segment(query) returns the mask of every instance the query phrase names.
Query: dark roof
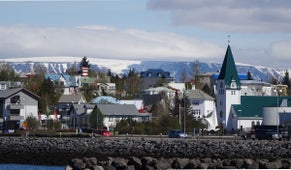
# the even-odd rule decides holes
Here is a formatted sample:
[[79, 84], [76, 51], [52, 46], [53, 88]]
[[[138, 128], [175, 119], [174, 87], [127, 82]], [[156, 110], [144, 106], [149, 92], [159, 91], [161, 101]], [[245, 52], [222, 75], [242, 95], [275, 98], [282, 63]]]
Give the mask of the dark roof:
[[11, 88], [13, 89], [1, 90], [0, 91], [0, 98], [7, 99], [5, 98], [9, 98], [9, 97], [14, 95], [20, 92], [21, 91], [38, 99], [40, 98], [39, 96], [24, 88]]
[[161, 96], [162, 95], [156, 94], [151, 95], [147, 94], [145, 94], [142, 96], [144, 103], [144, 105], [147, 106], [151, 105], [156, 104], [162, 99]]
[[97, 104], [97, 106], [103, 115], [122, 115], [126, 116], [130, 115], [132, 116], [141, 115], [136, 108], [137, 107], [133, 104], [101, 104]]
[[78, 115], [84, 114], [86, 113], [86, 109], [95, 109], [93, 108], [97, 105], [93, 104], [73, 104], [71, 107], [72, 110], [73, 108]]
[[163, 78], [161, 77], [167, 78], [171, 78], [170, 75], [170, 73], [162, 70], [163, 69], [150, 69], [146, 71], [143, 71], [140, 73], [140, 77], [145, 78], [156, 78], [158, 77]]
[[291, 96], [241, 96], [241, 104], [239, 105], [232, 105], [233, 108], [238, 115], [238, 117], [263, 117], [263, 108], [266, 107], [276, 107], [278, 104], [281, 105], [282, 101], [285, 100], [287, 101], [287, 107], [291, 107]]
[[237, 71], [235, 64], [235, 63], [231, 49], [229, 45], [228, 45], [226, 53], [224, 59], [218, 79], [224, 80], [225, 82], [226, 88], [230, 88], [230, 85], [232, 81], [235, 81], [237, 85], [237, 88], [240, 88], [240, 83]]

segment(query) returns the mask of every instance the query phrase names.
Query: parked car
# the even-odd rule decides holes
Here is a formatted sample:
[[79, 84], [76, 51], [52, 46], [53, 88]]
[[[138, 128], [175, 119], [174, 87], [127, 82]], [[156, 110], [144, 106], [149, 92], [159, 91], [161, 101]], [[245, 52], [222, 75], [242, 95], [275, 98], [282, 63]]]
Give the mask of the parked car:
[[112, 137], [112, 133], [110, 131], [104, 130], [100, 130], [96, 132], [98, 133], [96, 134], [108, 137]]
[[186, 138], [187, 136], [188, 135], [180, 130], [171, 130], [168, 135], [169, 138]]

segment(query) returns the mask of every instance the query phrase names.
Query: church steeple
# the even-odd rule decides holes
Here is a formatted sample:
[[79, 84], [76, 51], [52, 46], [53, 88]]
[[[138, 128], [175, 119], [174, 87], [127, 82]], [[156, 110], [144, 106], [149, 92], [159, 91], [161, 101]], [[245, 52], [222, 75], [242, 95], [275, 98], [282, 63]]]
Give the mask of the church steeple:
[[230, 88], [240, 89], [240, 80], [237, 71], [235, 63], [232, 52], [229, 44], [227, 48], [227, 49], [222, 66], [220, 72], [219, 77], [218, 75], [218, 80], [224, 80], [225, 85], [227, 89]]

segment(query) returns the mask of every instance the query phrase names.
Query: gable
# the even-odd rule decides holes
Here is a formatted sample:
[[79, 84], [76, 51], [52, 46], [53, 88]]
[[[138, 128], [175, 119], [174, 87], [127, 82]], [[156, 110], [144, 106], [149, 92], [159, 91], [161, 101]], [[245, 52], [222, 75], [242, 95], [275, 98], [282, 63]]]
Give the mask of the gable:
[[33, 93], [26, 89], [22, 88], [12, 88], [14, 89], [2, 90], [0, 92], [0, 98], [5, 99], [10, 97], [18, 93], [22, 92], [27, 95], [37, 100], [40, 98], [39, 96]]

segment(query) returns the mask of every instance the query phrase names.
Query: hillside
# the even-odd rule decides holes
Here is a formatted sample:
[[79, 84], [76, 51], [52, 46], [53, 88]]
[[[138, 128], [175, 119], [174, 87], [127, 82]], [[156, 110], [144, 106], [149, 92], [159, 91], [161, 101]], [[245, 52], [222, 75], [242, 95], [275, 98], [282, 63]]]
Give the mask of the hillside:
[[[104, 59], [94, 58], [88, 58], [91, 68], [98, 71], [102, 70], [106, 71], [109, 69], [114, 73], [121, 75], [124, 74], [128, 74], [129, 68], [133, 68], [138, 72], [146, 70], [152, 68], [159, 68], [169, 72], [177, 81], [180, 81], [182, 73], [186, 72], [188, 77], [191, 77], [191, 71], [193, 67], [193, 62], [184, 62], [176, 61], [178, 62], [168, 61], [149, 61], [127, 60]], [[30, 73], [32, 70], [40, 65], [46, 66], [48, 73], [63, 73], [69, 68], [73, 66], [79, 68], [79, 63], [82, 58], [76, 57], [64, 57], [42, 57], [20, 58], [4, 59], [3, 61], [11, 65], [16, 72], [20, 74]], [[267, 67], [250, 65], [237, 63], [237, 67], [238, 73], [247, 73], [249, 70], [252, 74], [253, 78], [267, 82], [268, 82], [274, 77], [278, 77], [282, 78], [284, 75], [281, 71], [276, 69]], [[222, 63], [210, 63], [200, 62], [200, 73], [214, 73], [219, 71]]]

